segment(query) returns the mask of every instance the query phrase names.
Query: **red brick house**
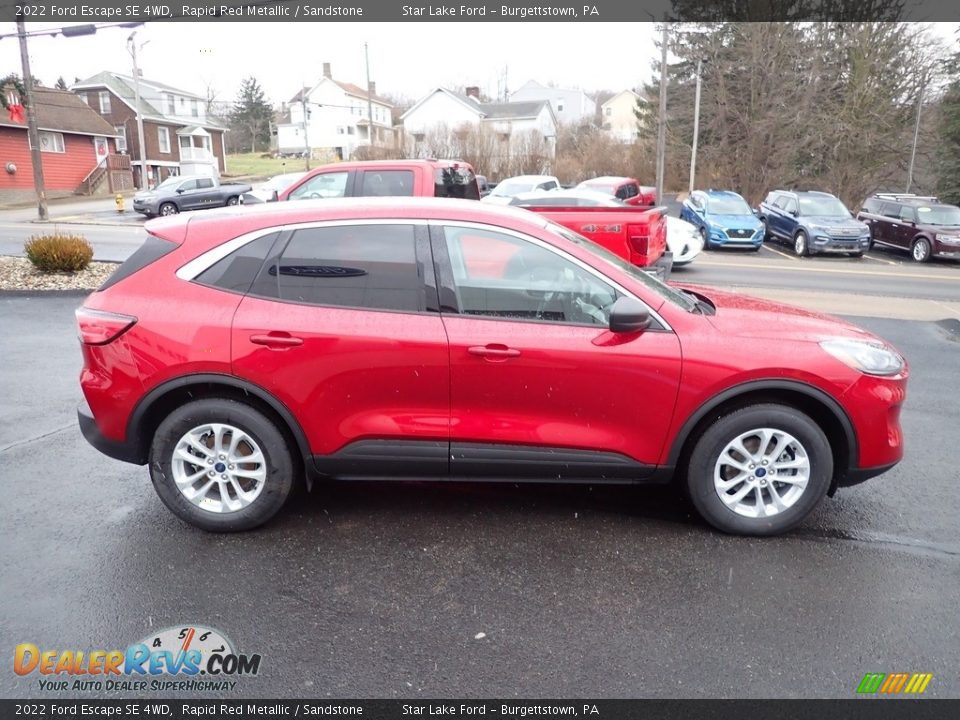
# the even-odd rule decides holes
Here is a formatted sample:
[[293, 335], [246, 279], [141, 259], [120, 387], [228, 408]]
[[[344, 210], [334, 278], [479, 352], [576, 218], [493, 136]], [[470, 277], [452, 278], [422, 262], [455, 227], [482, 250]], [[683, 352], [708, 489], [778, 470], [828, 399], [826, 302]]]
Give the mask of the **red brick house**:
[[[112, 192], [132, 188], [132, 178], [127, 164], [125, 185], [122, 166], [127, 160], [116, 156], [116, 130], [71, 92], [39, 87], [32, 92], [38, 128], [45, 188], [49, 193], [64, 195], [75, 193], [91, 194]], [[33, 168], [26, 117], [15, 119], [0, 107], [0, 197], [10, 200], [30, 197], [34, 192]], [[6, 88], [8, 101], [22, 102], [11, 88]]]
[[[152, 186], [172, 175], [187, 174], [218, 176], [225, 171], [224, 128], [210, 121], [206, 115], [206, 101], [202, 96], [161, 83], [141, 78], [139, 82], [140, 100], [140, 114], [143, 122], [144, 148], [146, 159], [147, 185]], [[135, 83], [132, 77], [113, 72], [105, 71], [73, 85], [71, 90], [113, 127], [118, 139], [119, 151], [128, 154], [132, 162], [135, 179], [139, 177], [141, 161], [139, 151]]]

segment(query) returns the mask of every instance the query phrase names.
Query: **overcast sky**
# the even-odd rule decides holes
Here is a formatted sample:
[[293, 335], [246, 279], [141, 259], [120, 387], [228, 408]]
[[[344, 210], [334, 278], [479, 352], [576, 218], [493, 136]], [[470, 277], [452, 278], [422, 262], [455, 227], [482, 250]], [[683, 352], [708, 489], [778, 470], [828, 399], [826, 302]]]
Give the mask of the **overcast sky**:
[[[304, 82], [309, 85], [321, 76], [323, 62], [331, 62], [334, 79], [365, 85], [364, 42], [369, 43], [370, 71], [378, 92], [417, 99], [438, 85], [453, 89], [475, 84], [495, 97], [505, 72], [507, 87], [513, 91], [529, 79], [588, 90], [620, 90], [641, 84], [652, 77], [654, 23], [348, 23], [208, 22], [150, 23], [137, 30], [138, 43], [148, 41], [138, 55], [144, 77], [204, 95], [208, 86], [216, 91], [218, 100], [233, 101], [243, 77], [256, 77], [273, 103], [290, 99]], [[126, 42], [130, 29], [101, 29], [96, 35], [71, 38], [29, 38], [32, 73], [49, 87], [62, 75], [68, 84], [106, 69], [132, 74]], [[15, 37], [0, 40], [0, 73], [21, 72], [19, 49]], [[935, 33], [956, 43], [956, 23], [933, 23]], [[28, 30], [59, 27], [63, 24], [29, 23]], [[15, 32], [14, 23], [0, 23], [0, 33]]]
[[[243, 77], [255, 76], [274, 103], [291, 98], [303, 82], [309, 84], [321, 78], [323, 62], [331, 62], [334, 79], [365, 86], [364, 41], [369, 45], [371, 79], [377, 83], [377, 92], [418, 98], [436, 86], [455, 88], [476, 84], [495, 97], [503, 72], [512, 91], [530, 79], [589, 90], [633, 88], [651, 76], [654, 25], [650, 23], [567, 24], [563, 23], [313, 23], [198, 22], [192, 23], [151, 23], [137, 30], [138, 41], [150, 40], [137, 55], [144, 77], [204, 95], [208, 84], [218, 92], [218, 99], [233, 100]], [[132, 74], [126, 39], [131, 30], [116, 28], [77, 38], [29, 38], [32, 73], [46, 85], [53, 85], [60, 74], [69, 83], [107, 69]], [[0, 71], [20, 73], [19, 45], [15, 38], [0, 40]], [[62, 24], [29, 23], [30, 31]], [[15, 32], [13, 23], [1, 23], [0, 32]]]

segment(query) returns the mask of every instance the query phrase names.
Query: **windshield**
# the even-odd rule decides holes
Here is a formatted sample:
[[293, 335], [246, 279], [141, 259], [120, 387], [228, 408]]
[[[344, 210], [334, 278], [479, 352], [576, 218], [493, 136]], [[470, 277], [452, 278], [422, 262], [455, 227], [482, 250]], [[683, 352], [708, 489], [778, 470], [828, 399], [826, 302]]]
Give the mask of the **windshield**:
[[751, 215], [752, 211], [745, 201], [739, 197], [729, 197], [717, 198], [713, 197], [708, 199], [708, 208], [710, 213], [720, 215]]
[[281, 192], [289, 187], [301, 177], [303, 176], [303, 173], [295, 173], [289, 174], [275, 176], [266, 182], [261, 188], [265, 190], [274, 190]]
[[531, 183], [504, 182], [499, 184], [492, 190], [491, 194], [503, 196], [512, 196], [524, 192], [529, 192], [532, 188]]
[[939, 225], [960, 226], [960, 208], [952, 206], [938, 206], [936, 207], [918, 207], [917, 211], [920, 224]]
[[156, 190], [169, 188], [177, 186], [185, 178], [178, 176], [169, 177], [154, 188]]
[[850, 213], [845, 207], [839, 199], [831, 197], [808, 197], [800, 196], [799, 201], [800, 215], [811, 216], [851, 217]]
[[630, 263], [599, 245], [565, 227], [550, 222], [546, 227], [553, 232], [578, 245], [587, 249], [618, 269], [626, 273], [663, 298], [691, 313], [696, 307], [695, 301], [688, 296], [674, 289], [647, 273], [642, 269]]

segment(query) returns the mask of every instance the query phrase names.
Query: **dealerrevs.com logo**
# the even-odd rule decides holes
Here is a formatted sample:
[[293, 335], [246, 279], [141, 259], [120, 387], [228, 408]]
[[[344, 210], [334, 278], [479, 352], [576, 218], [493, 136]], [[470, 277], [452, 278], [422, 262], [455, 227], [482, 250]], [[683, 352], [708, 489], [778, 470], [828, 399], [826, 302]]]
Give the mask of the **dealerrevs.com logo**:
[[130, 645], [124, 650], [69, 650], [43, 648], [31, 643], [17, 644], [14, 654], [14, 672], [22, 677], [36, 674], [39, 690], [52, 691], [229, 691], [235, 688], [238, 676], [256, 676], [260, 670], [261, 654], [237, 654], [232, 643], [219, 631], [197, 625], [170, 627]]

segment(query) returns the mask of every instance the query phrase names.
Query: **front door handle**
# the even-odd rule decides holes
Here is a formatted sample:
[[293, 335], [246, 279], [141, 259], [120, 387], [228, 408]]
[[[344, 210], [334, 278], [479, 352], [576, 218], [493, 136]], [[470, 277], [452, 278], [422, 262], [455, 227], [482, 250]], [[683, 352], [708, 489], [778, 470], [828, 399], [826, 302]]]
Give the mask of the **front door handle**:
[[520, 356], [520, 350], [508, 347], [502, 344], [489, 344], [485, 346], [473, 346], [468, 348], [467, 352], [472, 355], [487, 358], [485, 359], [496, 361]]
[[259, 334], [251, 335], [249, 339], [251, 343], [277, 349], [299, 346], [303, 344], [303, 339], [298, 337], [291, 336], [288, 332], [275, 331], [267, 334]]

